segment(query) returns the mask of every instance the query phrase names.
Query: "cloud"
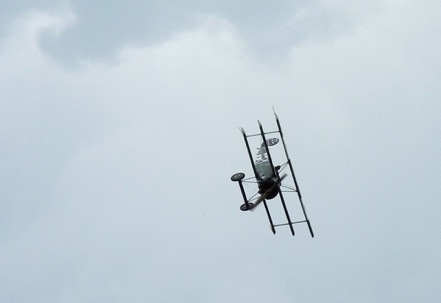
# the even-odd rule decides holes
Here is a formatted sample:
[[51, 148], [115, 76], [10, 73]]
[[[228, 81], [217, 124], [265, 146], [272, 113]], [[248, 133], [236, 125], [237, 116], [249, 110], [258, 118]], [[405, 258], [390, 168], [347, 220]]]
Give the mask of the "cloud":
[[[33, 11], [16, 20], [1, 42], [0, 61], [2, 80], [0, 121], [2, 156], [0, 266], [4, 282], [0, 287], [1, 301], [109, 302], [154, 300], [219, 302], [238, 298], [253, 301], [296, 301], [329, 302], [416, 300], [433, 301], [439, 297], [436, 286], [439, 245], [431, 237], [440, 229], [438, 197], [439, 172], [438, 64], [435, 49], [440, 41], [425, 32], [440, 26], [429, 3], [415, 5], [391, 2], [381, 9], [374, 6], [371, 14], [363, 15], [360, 6], [346, 7], [340, 11], [359, 12], [365, 20], [329, 40], [310, 35], [278, 62], [264, 62], [249, 52], [249, 43], [236, 23], [227, 18], [207, 16], [154, 44], [120, 43], [110, 61], [83, 56], [75, 69], [68, 69], [47, 52], [40, 40], [42, 32], [63, 33], [81, 19], [78, 15]], [[237, 125], [254, 132], [258, 117], [267, 129], [274, 127], [271, 105], [278, 111], [316, 236], [313, 240], [301, 226], [295, 238], [282, 228], [273, 237], [264, 212], [240, 213], [240, 194], [228, 178], [238, 170], [250, 174], [247, 157]]]
[[[224, 128], [237, 132], [237, 123], [229, 117], [230, 107], [238, 100], [230, 98], [242, 88], [231, 76], [232, 69], [237, 70], [236, 79], [247, 79], [252, 74], [241, 50], [241, 45], [227, 24], [215, 19], [205, 27], [179, 36], [175, 39], [155, 48], [128, 48], [119, 54], [117, 65], [103, 65], [86, 61], [75, 71], [63, 69], [38, 47], [37, 38], [41, 28], [57, 28], [62, 22], [50, 15], [37, 13], [18, 23], [15, 33], [4, 40], [1, 63], [4, 71], [10, 71], [6, 84], [9, 89], [2, 92], [2, 100], [7, 100], [2, 116], [1, 129], [7, 156], [1, 163], [8, 180], [2, 187], [2, 231], [8, 235], [2, 242], [2, 271], [8, 275], [8, 283], [2, 285], [2, 299], [10, 302], [35, 301], [116, 301], [149, 297], [189, 300], [220, 295], [216, 284], [207, 283], [207, 277], [225, 267], [237, 272], [231, 259], [236, 257], [231, 245], [220, 239], [238, 244], [235, 225], [228, 219], [231, 208], [222, 202], [228, 200], [229, 183], [223, 183], [231, 173], [228, 159], [230, 134]], [[243, 225], [240, 216], [233, 220]]]
[[9, 5], [8, 16], [19, 13], [24, 13], [30, 7], [39, 10], [68, 14], [74, 16], [76, 21], [61, 33], [50, 31], [43, 31], [39, 38], [42, 48], [52, 56], [70, 66], [75, 65], [83, 59], [112, 59], [126, 45], [150, 46], [160, 44], [183, 31], [191, 30], [202, 25], [205, 19], [215, 17], [225, 20], [234, 26], [241, 38], [246, 42], [247, 51], [262, 59], [269, 59], [273, 60], [282, 55], [286, 55], [290, 48], [311, 38], [324, 39], [332, 39], [341, 33], [349, 30], [353, 27], [355, 18], [359, 21], [376, 10], [378, 4], [362, 3], [363, 9], [353, 4], [352, 9], [344, 9], [334, 4], [324, 4], [319, 1], [306, 1], [294, 2], [285, 0], [274, 2], [270, 2], [194, 1], [183, 3], [179, 1], [146, 2], [100, 1], [95, 2], [76, 0], [58, 4], [42, 1], [24, 5]]

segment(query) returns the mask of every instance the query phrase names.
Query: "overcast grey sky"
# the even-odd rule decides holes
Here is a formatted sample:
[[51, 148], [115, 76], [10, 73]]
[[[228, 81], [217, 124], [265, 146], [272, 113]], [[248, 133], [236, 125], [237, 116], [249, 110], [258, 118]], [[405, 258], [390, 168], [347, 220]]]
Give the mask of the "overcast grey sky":
[[[441, 274], [441, 193], [440, 78], [441, 24], [438, 1], [283, 1], [92, 1], [0, 1], [0, 171], [0, 302], [269, 302], [439, 302]], [[238, 125], [251, 133], [257, 130], [256, 118], [268, 129], [275, 128], [272, 105], [278, 113], [316, 237], [311, 239], [306, 226], [299, 226], [295, 238], [283, 227], [273, 236], [263, 209], [250, 213], [240, 212], [241, 195], [229, 177], [236, 172], [252, 173]]]

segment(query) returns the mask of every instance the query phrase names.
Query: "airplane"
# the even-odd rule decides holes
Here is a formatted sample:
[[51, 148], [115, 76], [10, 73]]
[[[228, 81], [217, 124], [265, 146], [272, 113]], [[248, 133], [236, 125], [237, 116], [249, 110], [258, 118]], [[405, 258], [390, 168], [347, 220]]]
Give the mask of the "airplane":
[[[263, 202], [273, 234], [276, 234], [276, 227], [289, 225], [292, 236], [295, 236], [294, 224], [305, 223], [307, 224], [311, 237], [315, 236], [303, 202], [302, 197], [290, 158], [287, 151], [280, 122], [276, 113], [274, 112], [277, 127], [277, 131], [264, 132], [263, 127], [258, 119], [258, 123], [260, 132], [257, 134], [247, 135], [244, 129], [240, 128], [241, 133], [242, 133], [250, 160], [254, 176], [245, 179], [245, 174], [241, 172], [232, 175], [231, 181], [238, 183], [244, 202], [239, 208], [243, 211], [254, 211], [259, 204]], [[279, 224], [274, 224], [267, 201], [273, 199], [279, 196], [287, 222]], [[295, 193], [300, 204], [303, 218], [298, 221], [292, 221], [284, 195], [290, 193]], [[270, 151], [270, 147], [274, 148], [281, 140], [284, 151], [284, 162], [279, 165], [275, 166]], [[262, 142], [258, 148], [257, 154], [253, 157], [248, 138], [259, 136]], [[258, 190], [248, 199], [243, 183], [257, 183]], [[294, 186], [282, 183], [287, 177], [292, 180]], [[276, 134], [276, 137], [267, 138], [265, 135]], [[287, 169], [290, 173], [284, 173]]]

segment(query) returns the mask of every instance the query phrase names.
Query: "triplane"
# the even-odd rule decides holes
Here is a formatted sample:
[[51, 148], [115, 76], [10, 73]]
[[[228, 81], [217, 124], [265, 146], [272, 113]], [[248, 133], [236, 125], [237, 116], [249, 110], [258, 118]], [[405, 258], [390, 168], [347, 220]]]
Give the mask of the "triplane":
[[[245, 178], [245, 173], [237, 173], [232, 176], [231, 180], [238, 183], [245, 203], [240, 206], [241, 211], [253, 211], [262, 201], [268, 217], [272, 232], [276, 234], [276, 227], [289, 225], [293, 237], [295, 234], [293, 224], [306, 223], [310, 231], [311, 237], [315, 237], [303, 203], [301, 194], [287, 150], [278, 116], [274, 113], [278, 129], [277, 131], [264, 132], [262, 125], [259, 120], [258, 122], [260, 133], [251, 135], [247, 135], [244, 129], [240, 128], [241, 132], [243, 136], [254, 173], [254, 177]], [[267, 201], [276, 197], [279, 196], [283, 209], [284, 216], [286, 217], [286, 223], [274, 224]], [[284, 194], [295, 193], [299, 201], [302, 214], [301, 220], [296, 221], [292, 221], [285, 199]], [[283, 156], [285, 162], [275, 166], [270, 151], [281, 140], [284, 149]], [[249, 144], [249, 137], [260, 137], [261, 142], [254, 159]], [[249, 198], [248, 198], [243, 184], [257, 184], [258, 189], [255, 189], [256, 192]], [[275, 137], [267, 138], [266, 135], [274, 134]], [[285, 184], [281, 182], [285, 180]], [[287, 169], [290, 172], [286, 173]]]

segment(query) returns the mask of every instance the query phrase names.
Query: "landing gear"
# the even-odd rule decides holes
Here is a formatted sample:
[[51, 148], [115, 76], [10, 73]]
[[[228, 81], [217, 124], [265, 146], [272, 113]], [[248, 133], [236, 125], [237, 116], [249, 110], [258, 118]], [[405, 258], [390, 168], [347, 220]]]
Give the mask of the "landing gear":
[[255, 206], [254, 203], [248, 202], [246, 203], [245, 203], [240, 206], [240, 210], [245, 211], [251, 210], [251, 209]]
[[238, 182], [236, 181], [241, 181], [245, 176], [245, 174], [243, 173], [238, 173], [234, 174], [231, 178], [231, 181]]
[[244, 179], [245, 175], [244, 173], [237, 173], [233, 175], [232, 174], [231, 180], [234, 182], [238, 182], [243, 198], [245, 203], [240, 206], [240, 209], [243, 211], [247, 211], [252, 209], [255, 205], [247, 200], [247, 198], [243, 187], [242, 180]]

